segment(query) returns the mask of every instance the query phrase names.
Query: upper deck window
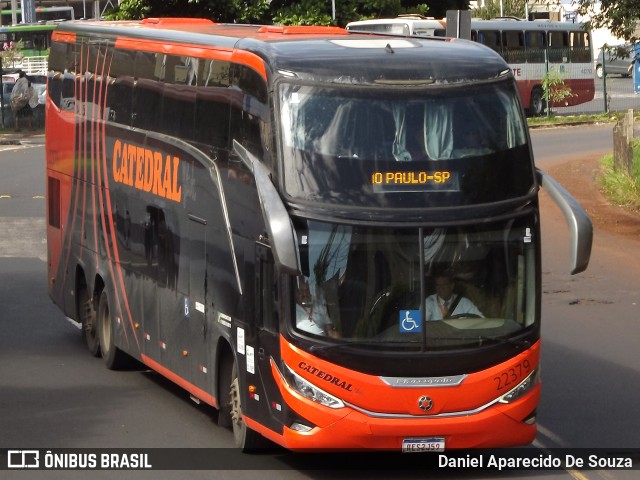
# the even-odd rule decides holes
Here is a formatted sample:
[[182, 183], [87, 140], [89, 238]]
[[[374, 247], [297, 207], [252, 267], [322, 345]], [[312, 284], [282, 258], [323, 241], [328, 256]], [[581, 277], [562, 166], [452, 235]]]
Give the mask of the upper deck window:
[[[516, 91], [511, 82], [499, 82], [495, 84], [424, 89], [419, 92], [399, 88], [363, 89], [317, 86], [283, 85], [280, 89], [284, 184], [289, 196], [309, 201], [369, 206], [423, 206], [479, 203], [522, 196], [529, 192], [533, 182], [526, 132]], [[435, 193], [458, 195], [458, 200], [442, 196]]]
[[372, 24], [359, 25], [355, 25], [350, 28], [350, 30], [355, 31], [361, 31], [390, 34], [407, 36], [411, 34], [411, 31], [409, 25], [405, 23], [370, 23]]

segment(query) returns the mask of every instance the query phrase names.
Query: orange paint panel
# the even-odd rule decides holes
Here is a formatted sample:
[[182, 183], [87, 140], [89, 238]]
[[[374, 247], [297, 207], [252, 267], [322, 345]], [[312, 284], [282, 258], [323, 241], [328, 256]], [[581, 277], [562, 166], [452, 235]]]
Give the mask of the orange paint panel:
[[[271, 370], [287, 405], [318, 428], [304, 434], [286, 428], [280, 444], [293, 449], [318, 448], [361, 448], [400, 449], [403, 438], [430, 436], [442, 436], [446, 438], [447, 448], [497, 447], [529, 444], [535, 436], [536, 426], [522, 422], [536, 408], [539, 399], [540, 383], [518, 400], [509, 404], [496, 403], [476, 413], [463, 415], [437, 416], [474, 410], [490, 403], [513, 388], [538, 366], [540, 351], [539, 342], [525, 352], [501, 364], [486, 370], [468, 375], [460, 385], [441, 387], [392, 387], [383, 382], [378, 376], [363, 374], [326, 362], [291, 345], [281, 337], [282, 358], [298, 375], [346, 402], [347, 406], [339, 409], [325, 407], [301, 395], [287, 386], [274, 363]], [[426, 414], [419, 409], [417, 399], [424, 394], [433, 399], [434, 408]], [[382, 416], [371, 416], [348, 406], [353, 405]], [[382, 415], [394, 413], [393, 419]]]
[[277, 444], [281, 445], [285, 445], [283, 437], [279, 434], [268, 428], [264, 426], [258, 422], [250, 418], [243, 414], [243, 419], [246, 425], [253, 430], [258, 432], [266, 438]]
[[47, 141], [47, 150], [46, 155], [48, 168], [59, 172], [69, 176], [73, 176], [74, 163], [75, 155], [74, 151], [75, 123], [76, 118], [75, 113], [68, 111], [58, 109], [49, 96], [46, 100], [47, 117], [47, 121], [45, 125], [45, 130]]
[[116, 48], [135, 51], [144, 51], [202, 58], [206, 58], [229, 61], [231, 57], [231, 50], [199, 47], [173, 43], [168, 43], [155, 41], [123, 38], [117, 38], [115, 44]]
[[269, 25], [260, 27], [257, 31], [259, 33], [272, 33], [286, 35], [319, 35], [323, 36], [334, 35], [348, 35], [348, 31], [340, 27], [324, 26], [313, 26], [299, 25], [289, 26]]
[[[427, 392], [433, 400], [433, 407], [429, 414], [435, 414], [473, 410], [496, 399], [525, 379], [538, 365], [540, 349], [538, 343], [528, 350], [509, 360], [489, 369], [468, 375], [460, 386], [413, 388], [390, 387], [378, 376], [359, 373], [333, 364], [294, 347], [281, 338], [281, 346], [282, 358], [296, 373], [320, 388], [335, 396], [369, 411], [415, 415], [424, 415], [417, 403], [418, 392]], [[393, 404], [388, 401], [389, 395], [393, 395]]]
[[262, 77], [266, 79], [266, 68], [264, 62], [259, 56], [247, 51], [200, 47], [171, 43], [163, 43], [155, 41], [123, 38], [118, 38], [115, 43], [115, 47], [121, 49], [137, 51], [146, 51], [167, 54], [219, 60], [244, 64], [257, 71]]
[[496, 404], [476, 414], [447, 417], [435, 417], [413, 418], [405, 417], [387, 418], [371, 416], [348, 407], [333, 409], [319, 405], [290, 391], [281, 381], [280, 377], [275, 375], [285, 402], [297, 413], [311, 422], [323, 417], [324, 421], [314, 423], [310, 432], [294, 431], [286, 424], [282, 436], [269, 431], [250, 418], [245, 418], [247, 425], [284, 447], [293, 450], [322, 450], [363, 449], [401, 451], [403, 438], [444, 437], [446, 449], [496, 448], [530, 444], [536, 436], [536, 426], [525, 424], [522, 420], [534, 410], [539, 401], [540, 389], [539, 384], [527, 395], [510, 404]]
[[246, 65], [253, 69], [257, 72], [266, 80], [267, 77], [265, 63], [260, 57], [253, 53], [241, 50], [233, 50], [232, 62], [238, 63]]
[[51, 42], [58, 42], [76, 44], [76, 34], [69, 32], [62, 32], [55, 30], [52, 33]]
[[209, 19], [200, 18], [166, 17], [160, 18], [152, 17], [150, 18], [146, 18], [140, 21], [140, 24], [148, 26], [157, 25], [161, 27], [172, 26], [177, 26], [177, 25], [189, 27], [190, 26], [212, 26], [217, 24]]

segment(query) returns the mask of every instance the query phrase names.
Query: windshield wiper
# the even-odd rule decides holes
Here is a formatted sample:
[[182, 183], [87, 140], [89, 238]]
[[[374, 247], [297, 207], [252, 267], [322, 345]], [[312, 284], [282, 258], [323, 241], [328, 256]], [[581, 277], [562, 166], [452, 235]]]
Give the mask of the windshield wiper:
[[360, 346], [373, 347], [378, 347], [388, 345], [405, 345], [409, 343], [417, 346], [421, 345], [422, 342], [415, 341], [411, 342], [405, 341], [399, 341], [382, 340], [378, 341], [344, 341], [336, 343], [327, 344], [321, 345], [312, 345], [309, 349], [310, 352], [322, 350], [334, 349], [338, 347]]
[[464, 341], [468, 343], [477, 342], [479, 347], [485, 342], [490, 342], [504, 344], [512, 344], [516, 346], [527, 348], [533, 343], [529, 340], [518, 338], [493, 337], [482, 335], [477, 335], [475, 336], [464, 336], [466, 337], [453, 336], [427, 337], [427, 342], [435, 340], [436, 341], [445, 341], [449, 340], [456, 341]]
[[[484, 335], [477, 335], [475, 336], [449, 336], [427, 337], [427, 344], [433, 341], [462, 341], [466, 344], [473, 343], [477, 343], [478, 346], [482, 346], [484, 342], [489, 342], [501, 344], [511, 344], [518, 347], [527, 348], [533, 344], [530, 340], [518, 338], [493, 337]], [[361, 346], [366, 347], [372, 347], [393, 346], [406, 345], [418, 347], [422, 345], [422, 339], [413, 341], [407, 340], [391, 340], [386, 339], [378, 341], [344, 341], [336, 343], [317, 345], [312, 345], [309, 349], [310, 352], [333, 349], [341, 347]]]

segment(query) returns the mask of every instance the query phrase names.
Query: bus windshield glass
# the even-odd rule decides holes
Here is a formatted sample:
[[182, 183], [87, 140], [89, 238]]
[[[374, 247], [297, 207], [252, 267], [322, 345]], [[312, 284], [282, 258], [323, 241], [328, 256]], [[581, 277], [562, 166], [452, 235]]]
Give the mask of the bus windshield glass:
[[490, 83], [435, 86], [413, 89], [388, 87], [318, 86], [283, 84], [280, 88], [281, 126], [284, 185], [288, 197], [300, 201], [377, 208], [418, 208], [477, 204], [521, 197], [531, 192], [534, 184], [533, 166], [517, 91], [512, 79]]
[[536, 217], [531, 215], [492, 224], [441, 228], [399, 228], [340, 225], [300, 219], [297, 229], [303, 275], [294, 279], [293, 326], [300, 335], [323, 337], [327, 340], [370, 348], [413, 351], [428, 349], [474, 348], [481, 344], [509, 341], [536, 323], [536, 241], [534, 237]]

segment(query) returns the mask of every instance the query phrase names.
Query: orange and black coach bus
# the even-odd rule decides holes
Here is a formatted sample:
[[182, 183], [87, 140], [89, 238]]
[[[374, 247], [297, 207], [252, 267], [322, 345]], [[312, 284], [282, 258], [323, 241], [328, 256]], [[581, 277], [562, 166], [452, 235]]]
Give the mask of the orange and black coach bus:
[[557, 183], [535, 168], [523, 111], [511, 69], [498, 54], [478, 43], [440, 38], [422, 39], [351, 33], [339, 28], [224, 25], [198, 19], [150, 19], [132, 22], [64, 22], [53, 34], [49, 65], [46, 135], [49, 294], [66, 315], [82, 324], [82, 333], [91, 354], [102, 356], [108, 368], [117, 369], [134, 358], [180, 385], [196, 399], [219, 409], [218, 422], [233, 427], [237, 445], [246, 450], [259, 446], [264, 437], [290, 449], [374, 449], [413, 451], [529, 444], [535, 436], [539, 381], [541, 283], [539, 186], [548, 187], [570, 223], [572, 274], [586, 269], [591, 249], [591, 223], [582, 209]]

